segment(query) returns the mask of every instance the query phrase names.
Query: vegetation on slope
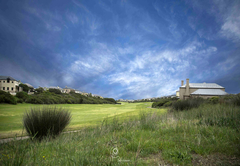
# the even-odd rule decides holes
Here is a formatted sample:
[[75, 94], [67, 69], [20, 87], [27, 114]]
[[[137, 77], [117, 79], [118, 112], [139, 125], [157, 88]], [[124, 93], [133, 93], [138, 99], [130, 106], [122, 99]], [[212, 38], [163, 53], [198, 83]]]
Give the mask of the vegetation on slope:
[[25, 92], [18, 92], [15, 97], [6, 92], [0, 90], [0, 103], [8, 103], [12, 104], [21, 103], [42, 104], [116, 104], [117, 102], [112, 98], [103, 98], [103, 99], [96, 97], [89, 96], [85, 96], [80, 94], [72, 93], [69, 94], [65, 93], [58, 93], [58, 91], [44, 91], [38, 90], [35, 94], [31, 95], [29, 95]]
[[[76, 133], [67, 134], [63, 134], [54, 140], [45, 139], [41, 142], [28, 140], [20, 141], [15, 141], [4, 144], [0, 147], [0, 159], [3, 165], [60, 165], [90, 165], [165, 165], [169, 164], [182, 165], [237, 165], [240, 161], [240, 134], [238, 130], [240, 127], [240, 107], [234, 104], [218, 104], [205, 103], [196, 108], [180, 111], [172, 109], [168, 113], [163, 115], [159, 113], [160, 109], [152, 109], [152, 112], [146, 111], [145, 105], [137, 105], [137, 109], [141, 110], [138, 117], [131, 117], [127, 118], [123, 121], [119, 121], [117, 117], [110, 118], [104, 120], [101, 125], [94, 127], [87, 127]], [[231, 124], [229, 118], [232, 120]]]

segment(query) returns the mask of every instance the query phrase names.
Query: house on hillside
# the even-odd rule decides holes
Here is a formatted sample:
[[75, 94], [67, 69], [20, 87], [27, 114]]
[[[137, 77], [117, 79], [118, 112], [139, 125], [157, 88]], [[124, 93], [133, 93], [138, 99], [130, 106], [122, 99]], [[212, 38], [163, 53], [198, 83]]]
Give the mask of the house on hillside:
[[0, 90], [2, 90], [6, 92], [8, 92], [13, 95], [16, 95], [17, 92], [21, 92], [22, 91], [22, 87], [19, 87], [20, 81], [18, 81], [13, 78], [9, 76], [0, 76]]
[[99, 95], [93, 94], [92, 97], [94, 97], [103, 99], [103, 97]]
[[52, 86], [48, 87], [50, 88], [43, 88], [46, 90], [53, 89], [57, 89], [61, 91], [61, 93], [64, 93], [64, 91], [61, 87], [57, 86], [58, 87]]
[[179, 91], [176, 91], [176, 96], [177, 96], [179, 92], [179, 95], [180, 99], [184, 100], [191, 97], [197, 97], [208, 98], [216, 96], [221, 96], [229, 94], [225, 92], [225, 88], [215, 83], [189, 83], [189, 79], [186, 79], [186, 83], [184, 86], [184, 82], [182, 79], [181, 83], [181, 87], [179, 87]]
[[70, 88], [66, 86], [67, 87], [63, 88], [63, 93], [70, 93], [71, 91], [75, 93], [75, 89]]

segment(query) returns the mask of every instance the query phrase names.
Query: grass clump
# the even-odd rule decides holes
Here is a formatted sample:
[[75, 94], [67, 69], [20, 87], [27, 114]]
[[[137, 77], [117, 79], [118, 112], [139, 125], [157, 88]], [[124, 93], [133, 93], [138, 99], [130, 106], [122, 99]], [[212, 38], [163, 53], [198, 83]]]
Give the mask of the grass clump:
[[71, 115], [69, 111], [64, 109], [64, 108], [53, 107], [43, 106], [45, 107], [41, 107], [31, 108], [30, 111], [26, 111], [23, 117], [23, 123], [24, 127], [29, 135], [40, 140], [47, 136], [54, 137], [60, 134], [66, 126], [70, 123], [71, 117]]

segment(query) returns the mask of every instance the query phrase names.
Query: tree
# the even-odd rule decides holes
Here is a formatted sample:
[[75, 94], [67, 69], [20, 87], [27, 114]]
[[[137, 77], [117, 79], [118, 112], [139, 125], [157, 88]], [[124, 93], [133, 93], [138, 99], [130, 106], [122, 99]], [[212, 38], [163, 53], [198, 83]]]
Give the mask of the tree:
[[22, 84], [22, 83], [18, 86], [21, 87], [22, 87], [24, 92], [27, 92], [27, 94], [30, 88], [25, 84]]
[[44, 92], [44, 89], [41, 87], [40, 87], [36, 89], [35, 88], [35, 92], [39, 94]]

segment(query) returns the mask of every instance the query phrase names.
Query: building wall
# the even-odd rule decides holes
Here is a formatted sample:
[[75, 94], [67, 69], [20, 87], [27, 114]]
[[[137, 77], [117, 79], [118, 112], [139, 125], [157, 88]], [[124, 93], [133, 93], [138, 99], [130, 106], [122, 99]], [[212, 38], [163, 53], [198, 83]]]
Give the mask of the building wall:
[[176, 91], [176, 96], [179, 97], [180, 95], [179, 96], [179, 91]]
[[9, 80], [9, 84], [7, 80], [0, 80], [0, 90], [2, 90], [6, 92], [18, 92], [17, 86], [18, 88], [19, 84], [17, 81]]
[[[181, 100], [183, 100], [190, 97], [190, 96], [189, 94], [189, 97], [185, 96], [184, 96], [186, 92], [186, 88], [184, 87], [180, 87], [179, 93], [181, 94], [179, 96]], [[189, 88], [189, 93], [191, 94], [192, 93], [199, 89], [204, 89], [202, 88]], [[207, 96], [203, 95], [205, 96], [199, 96], [205, 98], [214, 97], [212, 96]], [[225, 88], [221, 88], [221, 90], [225, 91]], [[208, 89], [207, 87], [206, 89]]]

